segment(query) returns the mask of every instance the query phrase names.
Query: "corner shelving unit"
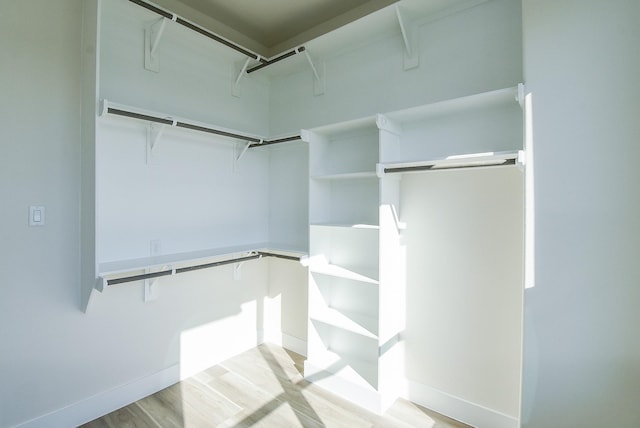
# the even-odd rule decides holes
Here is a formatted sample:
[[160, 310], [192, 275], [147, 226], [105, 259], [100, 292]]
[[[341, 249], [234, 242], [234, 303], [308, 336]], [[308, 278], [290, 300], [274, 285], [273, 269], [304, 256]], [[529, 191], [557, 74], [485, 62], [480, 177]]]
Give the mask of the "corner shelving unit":
[[351, 121], [302, 131], [302, 139], [309, 143], [310, 180], [309, 185], [309, 300], [308, 351], [304, 377], [368, 410], [383, 413], [401, 393], [404, 365], [403, 333], [405, 328], [405, 252], [400, 239], [404, 225], [399, 218], [400, 180], [404, 172], [459, 168], [522, 165], [523, 85], [515, 86]]
[[398, 385], [391, 385], [402, 377], [400, 334], [403, 328], [401, 303], [404, 286], [396, 256], [399, 243], [398, 222], [389, 220], [389, 213], [394, 212], [398, 204], [398, 179], [394, 177], [378, 178], [375, 166], [380, 162], [381, 148], [398, 139], [386, 130], [387, 120], [382, 115], [301, 132], [302, 139], [310, 143], [310, 222], [308, 358], [305, 364], [305, 376], [320, 385], [375, 412], [384, 411], [398, 396]]

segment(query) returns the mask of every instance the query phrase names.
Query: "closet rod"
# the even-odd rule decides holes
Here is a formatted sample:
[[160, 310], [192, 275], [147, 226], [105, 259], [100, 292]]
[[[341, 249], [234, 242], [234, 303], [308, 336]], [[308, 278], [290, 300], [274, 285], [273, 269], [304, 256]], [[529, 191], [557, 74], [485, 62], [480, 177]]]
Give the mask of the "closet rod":
[[246, 73], [249, 74], [263, 68], [285, 59], [297, 54], [305, 51], [305, 46], [300, 47], [292, 50], [273, 59], [265, 61], [247, 70]]
[[296, 135], [294, 136], [288, 137], [272, 140], [268, 140], [264, 141], [261, 143], [255, 143], [250, 145], [249, 148], [258, 147], [274, 144], [282, 143], [287, 142], [299, 140], [301, 139], [300, 135]]
[[300, 257], [268, 252], [252, 252], [251, 255], [214, 262], [207, 263], [174, 269], [130, 276], [106, 280], [106, 285], [108, 286], [137, 281], [178, 274], [197, 270], [206, 269], [229, 264], [240, 263], [246, 261], [253, 260], [265, 257], [274, 257], [289, 260], [300, 261]]
[[497, 167], [515, 165], [517, 164], [517, 159], [513, 158], [505, 159], [503, 163], [480, 164], [470, 164], [466, 165], [458, 164], [449, 166], [447, 165], [440, 165], [436, 164], [399, 167], [394, 167], [384, 168], [384, 173], [396, 173], [420, 171], [439, 170], [461, 169], [478, 168]]
[[242, 47], [235, 44], [215, 34], [201, 28], [173, 14], [141, 0], [128, 0], [131, 2], [146, 9], [154, 12], [166, 18], [173, 20], [178, 23], [198, 33], [214, 40], [249, 57], [262, 62], [266, 62], [268, 61]]
[[298, 256], [293, 256], [275, 253], [265, 252], [259, 252], [260, 255], [264, 257], [272, 257], [281, 258], [287, 260], [299, 261], [302, 259]]
[[173, 119], [161, 118], [144, 114], [133, 112], [128, 111], [111, 107], [107, 107], [106, 112], [112, 114], [127, 117], [133, 118], [141, 120], [164, 124], [167, 125], [173, 125], [174, 123]]
[[178, 127], [209, 133], [228, 137], [233, 138], [241, 139], [246, 141], [250, 141], [254, 143], [258, 143], [262, 140], [256, 138], [219, 130], [213, 128], [209, 128], [201, 126], [189, 124], [181, 122], [177, 122], [176, 126]]
[[264, 140], [254, 137], [230, 132], [217, 129], [183, 122], [172, 119], [154, 116], [130, 111], [119, 108], [115, 108], [108, 105], [108, 100], [103, 100], [106, 104], [106, 113], [147, 121], [203, 132], [246, 141], [250, 142], [249, 148], [258, 147], [298, 140], [301, 139], [299, 135], [292, 136], [273, 140]]

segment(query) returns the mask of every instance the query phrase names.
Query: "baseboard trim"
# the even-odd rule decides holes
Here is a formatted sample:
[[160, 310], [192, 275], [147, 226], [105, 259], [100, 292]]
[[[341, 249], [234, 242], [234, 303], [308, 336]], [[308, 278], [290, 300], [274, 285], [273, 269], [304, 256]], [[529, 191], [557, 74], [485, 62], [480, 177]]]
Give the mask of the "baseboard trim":
[[[49, 413], [17, 425], [18, 428], [48, 428], [53, 426], [68, 427], [81, 425], [177, 383], [185, 377], [179, 363], [156, 373], [100, 393]], [[406, 380], [403, 397], [415, 403], [475, 427], [482, 428], [519, 428], [519, 422], [517, 418], [476, 404], [420, 383]], [[306, 356], [307, 350], [307, 342], [296, 337], [279, 332], [270, 332], [262, 336], [264, 340]], [[374, 411], [369, 400], [362, 403], [357, 403]]]
[[304, 364], [304, 373], [305, 379], [322, 388], [373, 413], [380, 414], [386, 411], [386, 406], [383, 402], [383, 395], [369, 387], [365, 387], [350, 380], [346, 379], [338, 374], [327, 371], [322, 367], [306, 360]]
[[262, 337], [264, 342], [268, 342], [282, 347], [299, 354], [305, 356], [307, 355], [307, 342], [294, 336], [289, 335], [278, 331], [276, 332], [265, 331]]
[[[39, 428], [62, 427], [74, 427], [91, 421], [168, 387], [190, 376], [192, 373], [186, 372], [180, 364], [176, 364], [161, 371], [100, 393], [46, 414], [19, 424], [15, 428]], [[280, 332], [258, 332], [258, 342], [268, 341], [300, 354], [306, 355], [306, 341]]]
[[423, 384], [407, 380], [404, 397], [408, 400], [427, 408], [472, 426], [479, 428], [519, 428], [519, 422], [517, 418], [471, 402], [436, 389]]
[[74, 427], [86, 423], [172, 385], [180, 380], [180, 364], [172, 366], [154, 374], [111, 389], [87, 398], [57, 410], [18, 425], [21, 428]]
[[287, 335], [282, 333], [282, 342], [281, 346], [306, 357], [307, 355], [307, 342], [300, 339], [296, 337]]

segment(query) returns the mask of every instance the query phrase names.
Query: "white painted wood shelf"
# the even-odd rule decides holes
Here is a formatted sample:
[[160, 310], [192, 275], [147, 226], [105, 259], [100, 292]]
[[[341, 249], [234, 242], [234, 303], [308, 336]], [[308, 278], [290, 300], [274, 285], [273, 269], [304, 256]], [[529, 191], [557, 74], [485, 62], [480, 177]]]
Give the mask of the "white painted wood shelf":
[[360, 314], [350, 311], [340, 310], [328, 307], [310, 317], [314, 320], [322, 322], [333, 327], [338, 328], [360, 335], [373, 339], [377, 339], [377, 319], [368, 315]]
[[312, 263], [309, 266], [309, 272], [330, 276], [362, 282], [372, 284], [379, 284], [377, 269], [348, 266], [341, 266], [328, 263]]
[[377, 179], [376, 171], [364, 171], [362, 172], [341, 173], [337, 174], [317, 175], [310, 177], [315, 180], [339, 180], [362, 179]]
[[302, 260], [306, 258], [306, 251], [283, 244], [263, 243], [257, 243], [234, 246], [213, 248], [188, 252], [160, 255], [148, 257], [104, 262], [99, 264], [98, 269], [99, 280], [97, 285], [98, 291], [103, 291], [109, 280], [126, 277], [137, 272], [167, 271], [221, 261], [238, 259], [252, 255], [258, 255], [269, 256], [273, 255], [288, 258]]

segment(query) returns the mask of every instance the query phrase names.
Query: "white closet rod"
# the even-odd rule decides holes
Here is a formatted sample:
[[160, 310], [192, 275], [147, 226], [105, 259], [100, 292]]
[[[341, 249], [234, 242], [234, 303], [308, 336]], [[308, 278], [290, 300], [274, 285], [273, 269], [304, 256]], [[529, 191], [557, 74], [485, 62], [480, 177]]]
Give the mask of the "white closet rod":
[[135, 111], [124, 106], [118, 105], [113, 105], [107, 100], [102, 100], [101, 115], [106, 113], [165, 125], [203, 132], [241, 140], [250, 142], [249, 148], [252, 148], [293, 141], [301, 139], [299, 135], [270, 140], [265, 140], [254, 136], [250, 136], [206, 126], [189, 123], [161, 114]]
[[514, 151], [512, 152], [496, 152], [451, 156], [441, 159], [409, 163], [383, 164], [379, 164], [379, 170], [382, 174], [415, 172], [439, 170], [479, 168], [513, 166], [520, 166], [524, 165], [524, 151]]
[[289, 260], [300, 261], [300, 257], [268, 252], [255, 251], [251, 251], [249, 255], [225, 260], [194, 265], [181, 268], [172, 269], [161, 271], [110, 279], [105, 280], [107, 286], [115, 285], [125, 283], [138, 281], [165, 276], [169, 276], [186, 272], [216, 267], [229, 264], [240, 263], [246, 261], [268, 257], [274, 257]]

